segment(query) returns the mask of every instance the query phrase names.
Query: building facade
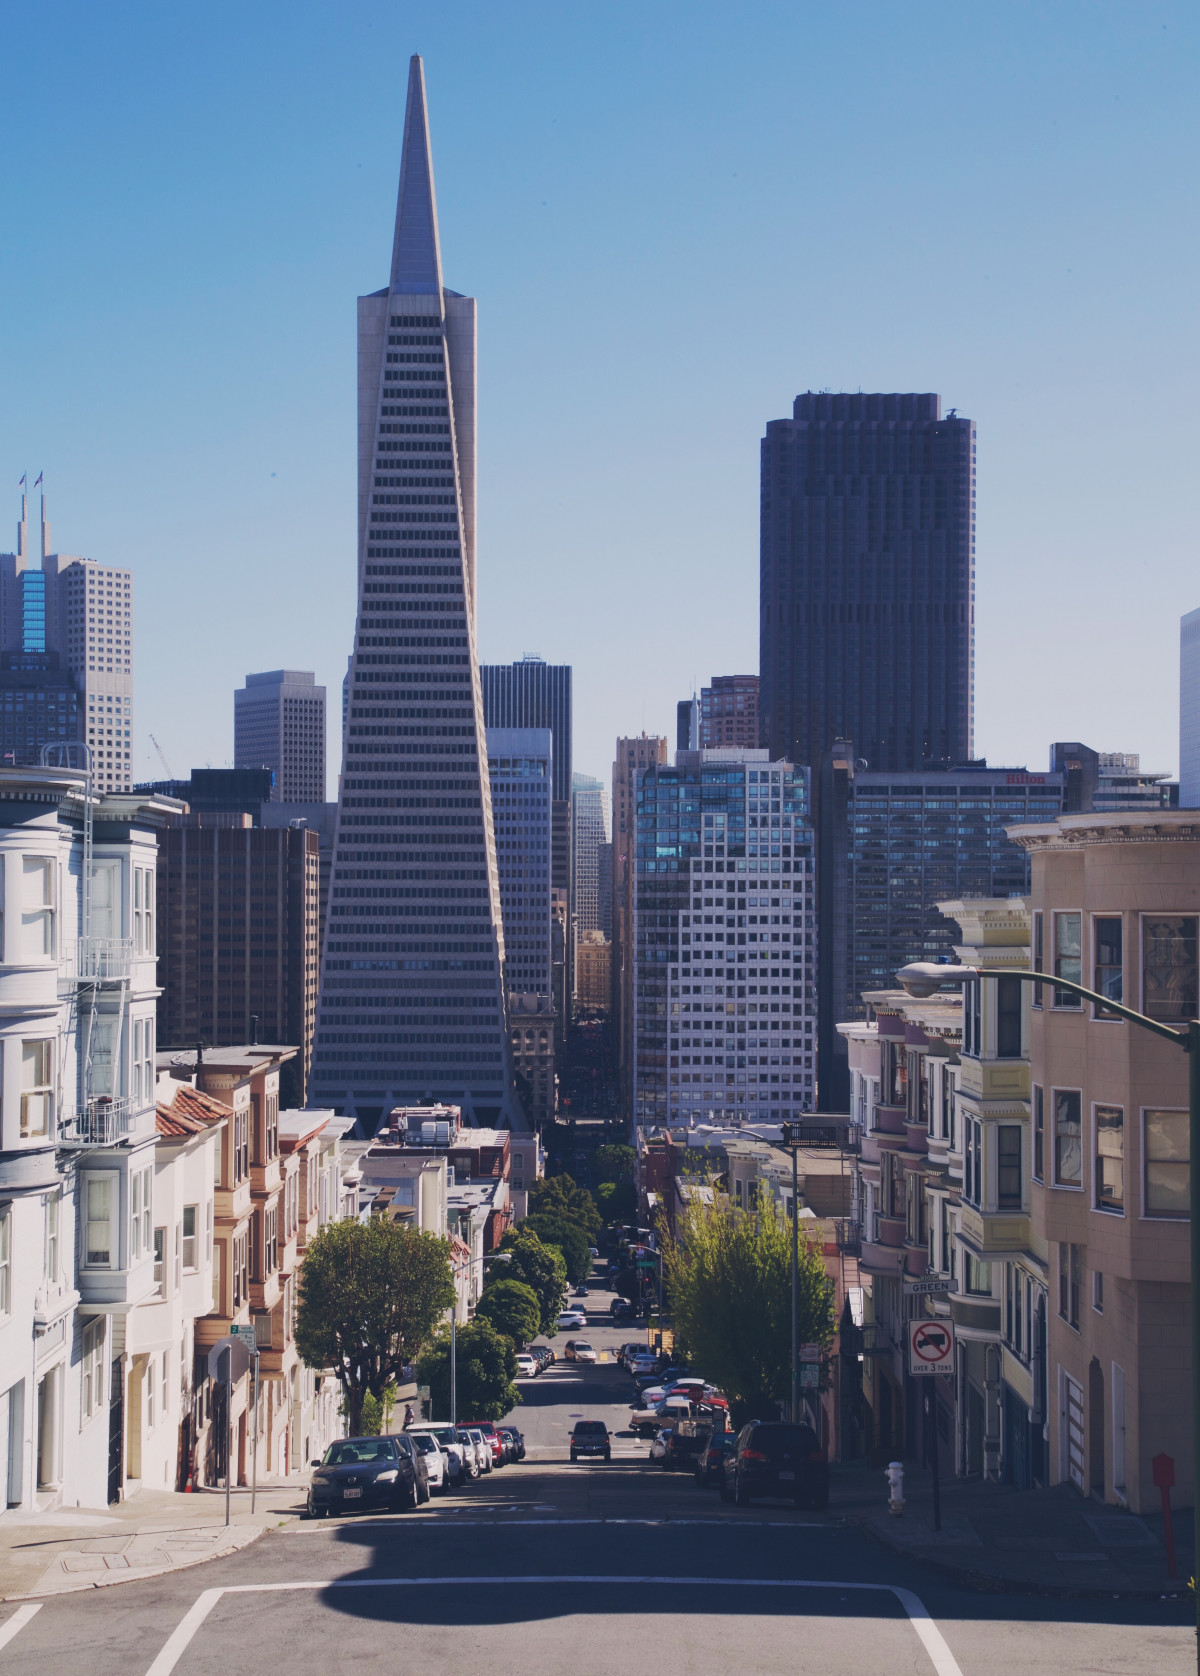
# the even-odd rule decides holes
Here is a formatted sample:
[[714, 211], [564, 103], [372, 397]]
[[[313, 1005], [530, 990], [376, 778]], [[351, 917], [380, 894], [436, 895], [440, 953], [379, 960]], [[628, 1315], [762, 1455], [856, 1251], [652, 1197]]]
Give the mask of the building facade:
[[641, 770], [667, 763], [667, 738], [643, 734], [636, 737], [618, 738], [612, 774], [612, 941], [611, 968], [614, 1047], [622, 1110], [627, 1117], [633, 1110], [635, 966], [633, 932], [634, 881], [636, 872], [637, 814], [637, 784]]
[[173, 825], [161, 835], [158, 859], [159, 1040], [178, 1049], [195, 1042], [226, 1049], [248, 1042], [285, 1043], [296, 1050], [283, 1067], [285, 1104], [300, 1106], [306, 1102], [315, 1027], [319, 961], [319, 840], [308, 828], [267, 829], [248, 825], [240, 826]]
[[1179, 803], [1182, 808], [1200, 808], [1200, 609], [1184, 614], [1180, 623]]
[[603, 782], [590, 776], [575, 773], [572, 778], [573, 907], [572, 912], [573, 927], [576, 944], [586, 932], [600, 931], [599, 870], [601, 848], [609, 841], [607, 798]]
[[540, 1131], [546, 1124], [554, 1122], [557, 1110], [556, 1037], [554, 1008], [549, 997], [539, 994], [510, 993], [508, 1000], [508, 1016], [516, 1084], [530, 1127]]
[[[759, 679], [757, 675], [714, 676], [709, 685], [702, 688], [697, 700], [680, 702], [677, 713], [677, 749], [738, 747], [756, 749], [759, 745]], [[693, 721], [698, 735], [694, 740], [691, 736]]]
[[317, 685], [312, 671], [279, 670], [246, 675], [245, 687], [234, 692], [234, 763], [237, 768], [269, 768], [273, 774], [271, 799], [286, 802], [323, 803], [326, 795], [326, 688]]
[[852, 739], [872, 770], [918, 769], [926, 762], [967, 762], [973, 753], [975, 498], [975, 426], [931, 394], [807, 394], [796, 397], [791, 419], [769, 421], [761, 452], [760, 706], [762, 737], [775, 756], [816, 768], [835, 739]]
[[734, 1123], [772, 1117], [779, 1121], [811, 1109], [815, 1083], [814, 1048], [816, 962], [812, 833], [807, 772], [759, 751], [679, 752], [675, 767], [648, 767], [638, 777], [635, 919], [634, 1119], [642, 1129], [710, 1120]]
[[488, 728], [486, 737], [504, 937], [506, 982], [508, 991], [550, 998], [552, 982], [551, 959], [552, 735], [548, 729]]
[[476, 302], [443, 286], [422, 65], [411, 60], [391, 274], [385, 289], [359, 300], [359, 599], [313, 1070], [314, 1097], [323, 1104], [354, 1113], [367, 1134], [395, 1104], [444, 1097], [465, 1104], [480, 1122], [511, 1121], [510, 1050], [505, 1015], [503, 930], [475, 631], [476, 409]]

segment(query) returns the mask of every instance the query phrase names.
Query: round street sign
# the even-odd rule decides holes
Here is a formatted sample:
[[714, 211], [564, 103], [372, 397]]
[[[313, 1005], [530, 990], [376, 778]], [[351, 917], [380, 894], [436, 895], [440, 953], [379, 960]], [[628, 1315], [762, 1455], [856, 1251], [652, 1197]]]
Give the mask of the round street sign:
[[916, 1376], [952, 1372], [954, 1357], [954, 1333], [952, 1324], [948, 1321], [919, 1318], [908, 1322], [909, 1373]]

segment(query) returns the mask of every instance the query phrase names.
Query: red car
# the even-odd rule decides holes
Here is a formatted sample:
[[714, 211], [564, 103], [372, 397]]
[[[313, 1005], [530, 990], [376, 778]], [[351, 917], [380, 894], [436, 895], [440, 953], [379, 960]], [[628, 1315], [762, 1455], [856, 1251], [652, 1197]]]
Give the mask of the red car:
[[473, 1429], [480, 1431], [492, 1450], [494, 1466], [498, 1467], [505, 1464], [505, 1458], [503, 1442], [499, 1435], [493, 1422], [466, 1421], [462, 1423]]

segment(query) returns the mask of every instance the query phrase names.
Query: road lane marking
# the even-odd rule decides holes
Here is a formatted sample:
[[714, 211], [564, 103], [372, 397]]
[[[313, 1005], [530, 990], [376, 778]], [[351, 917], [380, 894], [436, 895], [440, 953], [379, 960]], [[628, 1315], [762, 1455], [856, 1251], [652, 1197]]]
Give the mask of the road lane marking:
[[[542, 1574], [469, 1576], [461, 1575], [394, 1578], [355, 1578], [235, 1585], [204, 1592], [181, 1621], [147, 1672], [147, 1676], [169, 1676], [199, 1628], [223, 1594], [278, 1593], [340, 1589], [385, 1588], [473, 1587], [485, 1585], [516, 1586], [579, 1585], [722, 1588], [835, 1590], [889, 1594], [903, 1610], [938, 1676], [962, 1676], [962, 1672], [942, 1634], [917, 1595], [894, 1585], [832, 1580], [736, 1578], [637, 1574]], [[560, 1521], [582, 1523], [604, 1521]]]
[[0, 1650], [13, 1640], [41, 1608], [41, 1603], [20, 1606], [0, 1627]]

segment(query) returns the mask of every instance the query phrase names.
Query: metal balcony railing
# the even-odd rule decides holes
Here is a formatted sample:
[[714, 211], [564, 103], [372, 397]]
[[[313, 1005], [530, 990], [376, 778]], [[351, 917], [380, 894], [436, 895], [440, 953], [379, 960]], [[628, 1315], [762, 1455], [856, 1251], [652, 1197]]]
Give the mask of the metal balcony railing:
[[82, 1147], [102, 1147], [115, 1145], [132, 1131], [133, 1123], [133, 1108], [130, 1099], [100, 1096], [93, 1099], [66, 1122], [60, 1136], [63, 1145]]
[[838, 1219], [835, 1223], [837, 1249], [851, 1255], [861, 1254], [863, 1231], [860, 1223], [849, 1219]]
[[134, 951], [133, 939], [127, 938], [82, 938], [67, 948], [67, 961], [76, 982], [87, 983], [124, 981], [130, 977]]

